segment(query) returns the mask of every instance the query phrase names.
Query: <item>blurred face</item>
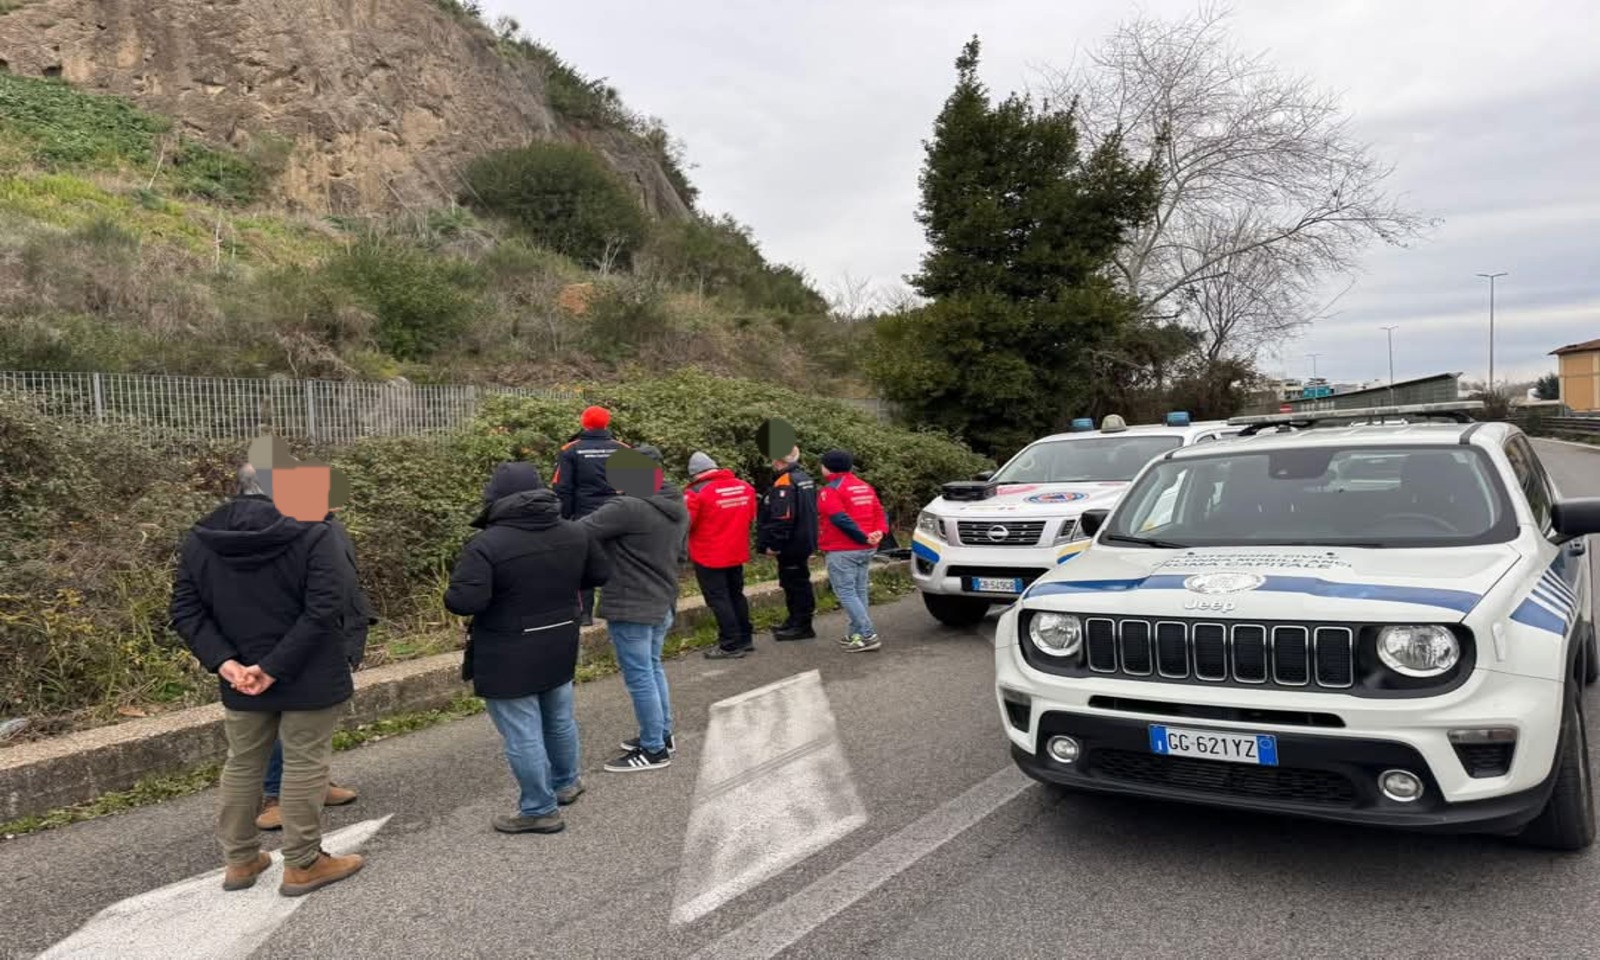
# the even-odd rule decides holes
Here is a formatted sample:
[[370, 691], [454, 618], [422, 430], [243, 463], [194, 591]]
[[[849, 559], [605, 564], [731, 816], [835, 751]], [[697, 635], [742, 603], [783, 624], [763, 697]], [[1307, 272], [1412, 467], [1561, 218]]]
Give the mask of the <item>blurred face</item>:
[[331, 472], [328, 466], [300, 466], [292, 468], [272, 470], [272, 500], [281, 514], [306, 522], [322, 521], [329, 512]]

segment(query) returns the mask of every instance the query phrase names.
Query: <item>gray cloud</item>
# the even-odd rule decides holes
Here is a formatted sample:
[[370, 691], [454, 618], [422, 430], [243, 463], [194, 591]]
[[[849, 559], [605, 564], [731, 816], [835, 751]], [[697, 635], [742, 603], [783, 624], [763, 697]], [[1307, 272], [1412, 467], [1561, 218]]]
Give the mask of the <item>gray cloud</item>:
[[[1362, 0], [1331, 0], [1314, 7], [1271, 0], [1238, 0], [1235, 32], [1243, 45], [1342, 94], [1358, 131], [1398, 167], [1391, 185], [1424, 211], [1445, 220], [1430, 240], [1407, 250], [1374, 247], [1335, 313], [1266, 364], [1300, 376], [1310, 368], [1304, 354], [1319, 352], [1318, 372], [1334, 378], [1376, 378], [1387, 370], [1383, 325], [1399, 324], [1395, 339], [1397, 376], [1460, 370], [1481, 378], [1487, 366], [1487, 285], [1476, 272], [1508, 270], [1498, 286], [1496, 364], [1498, 376], [1531, 376], [1553, 368], [1550, 348], [1600, 335], [1600, 246], [1593, 241], [1600, 214], [1600, 181], [1589, 172], [1600, 152], [1600, 75], [1592, 65], [1600, 8], [1581, 0], [1522, 0], [1513, 8], [1431, 0], [1376, 4]], [[924, 241], [914, 218], [923, 139], [953, 82], [953, 59], [971, 33], [985, 40], [983, 77], [995, 95], [1026, 87], [1041, 65], [1065, 65], [1132, 9], [1111, 0], [1072, 4], [1051, 0], [837, 0], [733, 5], [702, 0], [598, 6], [489, 0], [494, 13], [510, 13], [587, 74], [609, 78], [634, 108], [661, 116], [686, 142], [704, 207], [750, 223], [769, 257], [801, 266], [825, 288], [847, 274], [889, 286], [917, 267]], [[1182, 16], [1192, 2], [1147, 0], [1142, 6], [1157, 16]]]

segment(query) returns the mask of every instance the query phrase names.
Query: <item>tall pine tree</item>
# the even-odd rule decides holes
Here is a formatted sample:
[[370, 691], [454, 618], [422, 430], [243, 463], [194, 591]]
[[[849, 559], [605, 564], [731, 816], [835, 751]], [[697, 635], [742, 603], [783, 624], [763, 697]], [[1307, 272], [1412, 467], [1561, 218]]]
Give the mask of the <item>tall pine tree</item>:
[[1156, 194], [1154, 170], [1133, 163], [1114, 139], [1084, 157], [1073, 111], [1036, 107], [1028, 97], [1014, 94], [994, 105], [977, 76], [980, 45], [973, 37], [956, 62], [958, 82], [937, 119], [932, 140], [926, 143], [918, 216], [931, 246], [911, 284], [931, 305], [878, 321], [876, 350], [869, 366], [882, 392], [913, 419], [958, 433], [980, 451], [1003, 456], [1054, 428], [1094, 397], [1095, 352], [1137, 319], [1137, 304], [1115, 288], [1106, 271], [1127, 233], [1154, 213]]

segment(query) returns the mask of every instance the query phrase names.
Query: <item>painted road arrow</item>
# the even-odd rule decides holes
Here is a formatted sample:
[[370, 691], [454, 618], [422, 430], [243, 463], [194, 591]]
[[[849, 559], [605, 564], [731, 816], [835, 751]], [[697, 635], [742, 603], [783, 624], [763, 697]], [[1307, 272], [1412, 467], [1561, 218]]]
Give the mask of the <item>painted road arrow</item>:
[[[254, 888], [226, 893], [222, 888], [222, 868], [119, 902], [100, 912], [74, 934], [39, 956], [36, 960], [168, 960], [180, 956], [188, 960], [243, 960], [252, 954], [309, 898], [280, 896], [278, 889], [284, 868], [281, 853], [272, 852], [272, 865], [260, 875]], [[385, 826], [390, 816], [351, 825], [324, 837], [324, 849], [335, 856], [353, 852]]]

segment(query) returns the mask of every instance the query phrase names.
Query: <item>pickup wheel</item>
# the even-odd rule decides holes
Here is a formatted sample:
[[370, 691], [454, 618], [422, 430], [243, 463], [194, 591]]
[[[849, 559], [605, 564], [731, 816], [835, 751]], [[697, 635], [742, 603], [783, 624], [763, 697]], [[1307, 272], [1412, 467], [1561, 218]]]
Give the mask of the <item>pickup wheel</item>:
[[981, 623], [991, 606], [990, 601], [974, 598], [923, 593], [922, 597], [926, 608], [933, 617], [945, 625], [953, 627], [970, 627]]
[[1597, 629], [1592, 619], [1587, 625], [1587, 638], [1585, 648], [1585, 661], [1583, 677], [1585, 685], [1594, 685], [1600, 678], [1600, 644], [1597, 644]]
[[1578, 851], [1588, 848], [1594, 841], [1595, 825], [1588, 745], [1579, 684], [1568, 684], [1562, 719], [1562, 727], [1556, 760], [1556, 781], [1551, 795], [1541, 813], [1522, 830], [1519, 839], [1530, 845], [1562, 851]]

